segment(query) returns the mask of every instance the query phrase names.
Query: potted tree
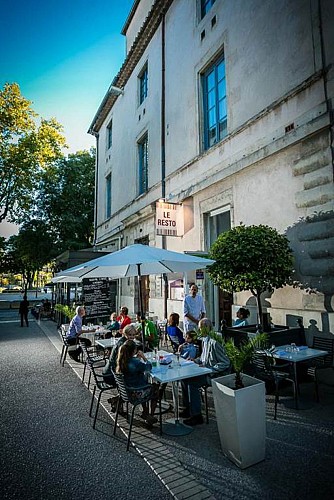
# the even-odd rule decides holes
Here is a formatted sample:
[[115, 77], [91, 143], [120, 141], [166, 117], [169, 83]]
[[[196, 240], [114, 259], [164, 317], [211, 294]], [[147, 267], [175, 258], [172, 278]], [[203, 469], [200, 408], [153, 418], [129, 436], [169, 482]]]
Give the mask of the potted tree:
[[292, 251], [289, 246], [289, 241], [286, 236], [279, 234], [276, 229], [263, 225], [253, 225], [249, 226], [241, 225], [219, 235], [217, 239], [212, 245], [208, 256], [216, 262], [208, 268], [210, 279], [223, 290], [232, 293], [243, 291], [250, 291], [256, 299], [258, 314], [258, 323], [263, 324], [263, 317], [261, 295], [266, 291], [272, 293], [275, 289], [280, 288], [288, 284], [295, 284], [292, 279], [294, 269]]
[[263, 348], [267, 341], [267, 334], [261, 334], [237, 347], [232, 339], [224, 343], [220, 335], [212, 332], [208, 334], [224, 344], [226, 353], [230, 360], [234, 373], [213, 379], [212, 384], [213, 395], [218, 428], [222, 449], [225, 455], [239, 467], [243, 469], [261, 461], [265, 459], [266, 415], [265, 386], [264, 382], [243, 373], [246, 363], [251, 359], [254, 352], [257, 348]]

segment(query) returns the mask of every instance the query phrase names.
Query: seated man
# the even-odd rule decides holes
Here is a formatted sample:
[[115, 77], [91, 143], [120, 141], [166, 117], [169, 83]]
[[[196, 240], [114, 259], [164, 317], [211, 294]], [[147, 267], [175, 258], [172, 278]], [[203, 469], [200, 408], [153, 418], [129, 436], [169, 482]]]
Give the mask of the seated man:
[[[82, 334], [82, 319], [85, 315], [85, 306], [78, 306], [76, 309], [76, 314], [71, 321], [69, 327], [68, 331], [66, 335], [67, 339], [69, 345], [73, 346], [78, 344], [78, 339]], [[79, 357], [82, 350], [80, 346], [76, 346], [78, 347], [74, 350], [69, 350], [68, 353], [71, 358], [79, 363], [80, 361]], [[91, 341], [86, 338], [82, 338], [82, 340], [88, 347], [91, 346]]]
[[148, 348], [152, 350], [159, 346], [159, 340], [157, 330], [155, 324], [151, 321], [145, 318], [146, 317], [141, 317], [141, 313], [137, 311], [136, 316], [136, 320], [138, 324], [136, 328], [137, 330], [137, 334], [136, 339], [140, 341], [142, 340], [141, 332], [142, 330], [142, 320], [145, 324], [145, 330], [144, 335], [145, 341], [148, 345]]
[[230, 362], [226, 354], [222, 344], [210, 337], [210, 331], [212, 331], [212, 323], [208, 318], [204, 318], [199, 321], [199, 329], [202, 340], [202, 355], [194, 360], [198, 364], [212, 369], [213, 373], [208, 376], [205, 375], [188, 379], [182, 380], [181, 384], [183, 396], [183, 401], [185, 409], [180, 413], [180, 417], [188, 417], [183, 423], [191, 426], [203, 423], [203, 418], [201, 412], [201, 404], [200, 389], [203, 385], [207, 384], [211, 385], [211, 378], [224, 374], [229, 373], [230, 369]]

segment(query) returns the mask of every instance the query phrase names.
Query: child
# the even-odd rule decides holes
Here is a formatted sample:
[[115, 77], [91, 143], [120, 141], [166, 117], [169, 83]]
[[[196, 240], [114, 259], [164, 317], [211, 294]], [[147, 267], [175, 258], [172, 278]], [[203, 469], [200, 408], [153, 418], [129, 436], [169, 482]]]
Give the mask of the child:
[[197, 347], [194, 343], [194, 342], [196, 338], [196, 332], [192, 331], [188, 331], [186, 335], [186, 340], [184, 344], [180, 345], [178, 350], [180, 353], [182, 358], [187, 359], [194, 360], [197, 356]]

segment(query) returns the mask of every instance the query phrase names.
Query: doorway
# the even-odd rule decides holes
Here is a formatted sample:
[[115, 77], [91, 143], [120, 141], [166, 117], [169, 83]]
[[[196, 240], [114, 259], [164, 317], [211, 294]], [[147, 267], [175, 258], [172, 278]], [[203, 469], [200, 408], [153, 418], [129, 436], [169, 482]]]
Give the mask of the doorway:
[[[209, 281], [207, 289], [208, 317], [211, 319], [216, 330], [220, 329], [221, 323], [224, 320], [228, 326], [232, 326], [232, 313], [233, 295], [220, 289]], [[207, 250], [209, 250], [211, 246], [216, 240], [219, 235], [231, 228], [231, 218], [230, 205], [217, 209], [206, 214], [204, 214], [204, 224]]]

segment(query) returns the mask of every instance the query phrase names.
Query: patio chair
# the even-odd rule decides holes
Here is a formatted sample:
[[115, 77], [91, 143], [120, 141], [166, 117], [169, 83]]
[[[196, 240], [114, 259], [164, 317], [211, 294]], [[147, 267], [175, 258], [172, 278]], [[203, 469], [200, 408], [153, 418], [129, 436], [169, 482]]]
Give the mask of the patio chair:
[[62, 340], [63, 346], [62, 344], [62, 349], [60, 359], [60, 363], [61, 363], [63, 367], [64, 365], [70, 344], [69, 344], [66, 336], [67, 334], [67, 330], [66, 325], [61, 325], [59, 329], [58, 328], [58, 332], [60, 335]]
[[[132, 411], [130, 416], [129, 429], [127, 441], [127, 451], [129, 450], [130, 444], [133, 421], [136, 407], [144, 403], [148, 403], [152, 398], [151, 394], [145, 394], [145, 389], [150, 387], [150, 385], [140, 388], [131, 388], [127, 387], [125, 383], [123, 374], [114, 373], [115, 378], [119, 394], [119, 398], [115, 418], [113, 435], [117, 434], [116, 433], [118, 415], [123, 401], [127, 404], [127, 409], [129, 404], [133, 405], [132, 406]], [[159, 414], [160, 430], [160, 434], [162, 434], [162, 421], [161, 402], [161, 398], [159, 398]]]
[[105, 354], [100, 354], [95, 347], [88, 347], [86, 343], [79, 338], [79, 344], [81, 347], [84, 358], [84, 367], [82, 379], [83, 384], [87, 367], [89, 371], [88, 385], [87, 386], [89, 390], [91, 378], [92, 373], [90, 368], [93, 364], [96, 367], [105, 366], [106, 362]]
[[319, 403], [319, 385], [318, 374], [320, 370], [327, 369], [329, 368], [334, 369], [333, 363], [334, 349], [334, 342], [332, 339], [315, 336], [313, 340], [312, 348], [322, 350], [329, 352], [327, 356], [311, 359], [307, 364], [307, 374], [313, 378], [315, 385], [315, 389], [316, 399]]
[[93, 424], [93, 429], [95, 429], [98, 412], [102, 394], [107, 391], [116, 389], [114, 385], [110, 385], [105, 382], [102, 374], [96, 372], [97, 367], [93, 365], [89, 365], [91, 372], [93, 375], [94, 381], [95, 383], [92, 395], [91, 404], [89, 414], [90, 418], [92, 415], [92, 413], [95, 395], [97, 390], [99, 391]]
[[279, 388], [281, 383], [286, 381], [292, 383], [294, 394], [294, 399], [296, 396], [296, 390], [297, 390], [295, 381], [290, 374], [290, 364], [288, 363], [277, 365], [274, 358], [270, 352], [265, 351], [256, 353], [253, 355], [252, 362], [255, 377], [265, 381], [274, 383], [275, 389], [274, 421], [277, 419], [277, 405], [279, 401]]

